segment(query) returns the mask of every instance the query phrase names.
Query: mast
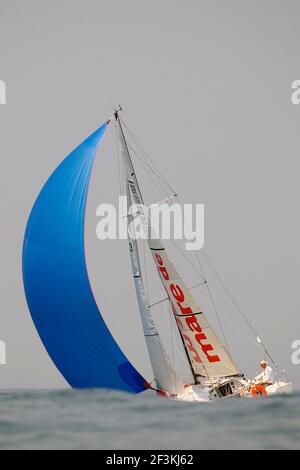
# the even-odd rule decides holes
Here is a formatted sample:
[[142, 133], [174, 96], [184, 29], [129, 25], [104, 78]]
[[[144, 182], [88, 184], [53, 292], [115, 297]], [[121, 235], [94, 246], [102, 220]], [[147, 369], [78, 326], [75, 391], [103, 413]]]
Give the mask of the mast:
[[[156, 328], [152, 314], [147, 301], [142, 274], [137, 242], [135, 238], [131, 236], [130, 230], [128, 230], [129, 242], [129, 247], [133, 276], [138, 302], [141, 319], [146, 343], [158, 389], [171, 394], [179, 395], [184, 392], [184, 384], [174, 369], [168, 356], [159, 334]], [[134, 202], [133, 200], [132, 187], [135, 186], [138, 197], [141, 204], [143, 200], [135, 174], [134, 169], [125, 138], [117, 112], [115, 114], [117, 126], [122, 147], [122, 153], [126, 162], [126, 184], [127, 204], [129, 209]], [[134, 214], [128, 214], [128, 224], [131, 224], [134, 219]]]

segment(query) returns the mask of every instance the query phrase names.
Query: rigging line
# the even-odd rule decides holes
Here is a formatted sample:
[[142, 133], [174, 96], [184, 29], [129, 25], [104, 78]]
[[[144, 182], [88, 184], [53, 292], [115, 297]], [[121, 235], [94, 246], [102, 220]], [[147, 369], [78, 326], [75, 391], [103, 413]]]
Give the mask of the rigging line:
[[160, 182], [162, 186], [164, 186], [163, 185], [167, 187], [173, 192], [173, 190], [167, 181], [161, 173], [157, 167], [151, 159], [147, 154], [140, 143], [126, 125], [124, 122], [124, 124], [127, 130], [131, 136], [135, 144], [139, 149], [142, 154], [140, 157], [144, 159], [145, 163], [147, 163], [148, 166], [151, 171], [156, 177]]
[[[195, 379], [195, 384], [196, 382], [196, 378], [197, 374], [194, 371], [194, 369], [191, 361], [189, 357], [186, 345], [181, 332], [178, 326], [178, 330], [182, 340], [183, 345], [186, 351], [187, 358], [190, 362], [189, 366]], [[203, 363], [203, 367], [206, 373], [208, 378], [210, 378], [210, 377]], [[179, 246], [178, 248], [176, 244], [175, 243], [175, 247], [179, 249], [180, 252]], [[150, 220], [151, 222], [151, 219]], [[172, 240], [171, 241], [172, 243]]]
[[153, 182], [163, 196], [164, 197], [168, 193], [165, 186], [161, 180], [153, 170], [153, 169], [143, 155], [140, 155], [136, 149], [130, 144], [128, 144], [128, 145], [137, 158], [139, 162], [139, 163], [144, 165], [144, 169], [146, 172], [146, 166], [148, 170], [148, 172], [147, 172]]
[[[141, 269], [139, 253], [139, 247], [137, 242], [135, 240], [134, 244], [136, 252], [138, 266], [140, 273], [140, 278], [143, 288], [145, 295], [148, 295], [146, 291], [145, 292], [145, 287], [144, 283], [143, 274]], [[162, 357], [164, 357], [165, 353], [161, 339], [160, 339], [158, 345], [160, 352]], [[168, 369], [167, 371], [170, 382], [172, 379], [172, 375], [170, 370]], [[129, 188], [130, 200], [132, 203], [132, 192], [130, 187]], [[146, 299], [148, 304], [150, 299]], [[160, 337], [159, 333], [157, 331], [158, 336]], [[157, 384], [157, 380], [155, 378], [155, 380]], [[174, 380], [176, 380], [175, 378], [174, 376]], [[124, 176], [126, 176], [125, 173]], [[135, 231], [135, 226], [134, 229]]]
[[[143, 147], [135, 136], [131, 131], [124, 120], [120, 118], [125, 128], [142, 152], [147, 160], [152, 164], [153, 168], [148, 164], [147, 165], [150, 171], [162, 182], [175, 194], [178, 194], [174, 189], [168, 182], [164, 176], [160, 171], [157, 166], [146, 152]], [[256, 332], [246, 317], [241, 310], [240, 306], [237, 303], [230, 292], [224, 284], [217, 273], [216, 269], [213, 270], [217, 276], [219, 283], [221, 280], [221, 284], [239, 311], [240, 312], [253, 333], [255, 334], [256, 338], [259, 338]], [[200, 266], [200, 271], [178, 246], [173, 240], [172, 242], [175, 247], [182, 255], [185, 259], [201, 277], [205, 280], [205, 275], [202, 268], [201, 263], [199, 263], [199, 258], [196, 253], [197, 259]], [[240, 332], [244, 334], [249, 340], [250, 338], [244, 331], [238, 328]], [[275, 363], [268, 353], [267, 354], [271, 359], [274, 364]], [[139, 156], [136, 152], [132, 149], [137, 156]], [[229, 320], [226, 316], [226, 320], [229, 321]], [[207, 261], [209, 265], [209, 258]], [[209, 267], [212, 269], [212, 266]]]
[[[172, 243], [174, 243], [175, 247], [178, 249], [188, 262], [190, 262], [196, 271], [199, 273], [198, 269], [195, 266], [191, 261], [189, 258], [187, 258], [183, 251], [178, 247], [176, 243], [171, 240]], [[208, 379], [211, 379], [211, 377], [206, 367], [203, 362], [203, 364], [202, 365]], [[198, 374], [195, 374], [192, 364], [190, 363], [189, 365], [195, 378], [195, 382], [196, 380], [196, 375]], [[204, 281], [206, 281], [206, 279], [202, 276]], [[188, 352], [187, 354], [187, 358], [189, 359]], [[184, 345], [184, 340], [183, 343]], [[201, 276], [201, 273], [200, 274]]]
[[[155, 174], [154, 170], [150, 168], [150, 169], [155, 175], [156, 176], [163, 181], [166, 186], [172, 191], [177, 198], [178, 196], [178, 201], [180, 202], [179, 198], [176, 191], [174, 189], [168, 182], [164, 176], [160, 171], [157, 166], [146, 152], [141, 144], [130, 129], [128, 127], [125, 121], [119, 117], [120, 120], [126, 129], [127, 131], [140, 149], [141, 151], [150, 162], [157, 172]], [[174, 241], [173, 243], [178, 250], [183, 255], [187, 262], [189, 262], [198, 274], [200, 274], [204, 281], [206, 280], [205, 277], [204, 273], [198, 270], [198, 269], [185, 254], [177, 245]], [[132, 149], [135, 153], [138, 156], [136, 152]]]
[[[189, 355], [187, 348], [187, 346], [184, 340], [183, 335], [179, 327], [178, 328], [178, 332], [181, 337], [182, 341], [182, 344], [185, 350], [187, 359], [188, 359], [189, 363], [189, 367], [194, 378], [195, 384], [197, 384], [197, 376], [200, 375], [196, 373], [193, 366], [192, 361]], [[202, 362], [202, 366], [205, 372], [208, 379], [211, 380], [211, 377], [204, 363], [205, 362]], [[170, 302], [172, 309], [173, 310], [172, 302]], [[173, 318], [175, 318], [174, 311], [173, 313]]]
[[204, 250], [202, 250], [202, 255], [204, 259], [216, 277], [218, 281], [232, 302], [254, 335], [264, 351], [264, 352], [272, 362], [275, 366], [276, 364], [271, 355], [264, 344], [261, 340], [258, 334], [246, 315], [237, 301], [223, 280], [212, 262]]
[[206, 280], [203, 276], [201, 272], [195, 265], [191, 260], [190, 258], [186, 256], [185, 252], [179, 247], [175, 241], [171, 239], [170, 241], [171, 243], [184, 258], [192, 267], [198, 275], [202, 278], [203, 282], [206, 282]]
[[[149, 296], [148, 290], [148, 286], [147, 277], [146, 278], [145, 280], [146, 284], [146, 292], [145, 289], [145, 285], [143, 277], [143, 275], [140, 264], [139, 253], [139, 247], [136, 241], [135, 243], [136, 252], [137, 256], [137, 260], [140, 272], [140, 278], [146, 296]], [[176, 376], [170, 371], [172, 370], [167, 369], [168, 377], [171, 382], [173, 378], [175, 382], [175, 387], [173, 387], [177, 390], [176, 380]], [[158, 346], [162, 357], [166, 356], [165, 355], [165, 349], [164, 351], [162, 340], [161, 342], [161, 338], [158, 342]], [[144, 249], [144, 257], [146, 257], [146, 248], [145, 250], [146, 245], [147, 244], [143, 243]], [[131, 189], [129, 189], [130, 193], [130, 199], [132, 202], [132, 194]], [[147, 272], [146, 261], [144, 262], [146, 271], [145, 274], [147, 276]], [[147, 298], [147, 303], [149, 303], [149, 298]], [[157, 335], [160, 337], [159, 333], [157, 331]], [[149, 309], [149, 313], [151, 317], [151, 313]], [[156, 384], [157, 384], [157, 380], [155, 379]], [[151, 355], [150, 358], [151, 360]]]
[[147, 305], [149, 302], [149, 292], [148, 275], [147, 270], [146, 253], [146, 246], [145, 241], [142, 241], [143, 247], [143, 253], [144, 271], [144, 276], [146, 291], [147, 301]]
[[[183, 257], [192, 267], [195, 271], [202, 279], [203, 282], [207, 281], [206, 280], [204, 275], [188, 256], [185, 254], [184, 250], [179, 247], [176, 242], [172, 239], [167, 238], [170, 242]], [[161, 234], [164, 235], [164, 233]]]
[[[199, 273], [205, 281], [204, 283], [207, 284], [208, 293], [210, 297], [212, 305], [214, 309], [220, 329], [226, 345], [226, 347], [231, 357], [231, 351], [225, 332], [221, 319], [219, 312], [217, 308], [210, 288], [206, 279], [205, 273], [198, 255], [195, 253], [196, 258], [199, 265], [200, 271], [195, 267], [193, 263], [190, 262], [190, 259], [185, 255], [183, 251], [180, 250], [176, 243], [174, 243], [175, 247], [179, 250], [186, 260], [191, 264], [196, 271], [198, 275]], [[152, 169], [147, 162], [143, 160], [139, 161], [144, 165], [144, 169], [150, 177], [153, 183], [161, 194], [164, 195], [163, 191], [159, 188], [151, 173], [155, 174]], [[129, 144], [131, 150], [138, 158], [139, 156], [138, 154], [133, 147]], [[165, 299], [150, 306], [150, 308], [161, 303], [165, 301]], [[178, 198], [179, 203], [183, 203]], [[185, 220], [184, 222], [187, 228], [188, 228]]]
[[152, 165], [156, 172], [156, 176], [160, 178], [169, 189], [170, 190], [176, 195], [176, 191], [172, 187], [164, 176], [160, 171], [157, 166], [151, 158], [144, 149], [140, 142], [138, 140], [133, 133], [128, 127], [126, 123], [123, 119], [119, 118], [127, 131], [131, 136], [134, 141], [144, 155], [149, 161]]
[[[231, 350], [223, 325], [219, 311], [217, 308], [213, 295], [205, 274], [204, 267], [203, 267], [197, 250], [194, 253], [199, 266], [200, 272], [202, 273], [202, 277], [206, 280], [206, 285], [209, 296], [216, 316], [222, 336], [223, 336], [224, 342], [231, 359], [232, 359], [232, 355]], [[192, 234], [192, 230], [191, 230], [184, 217], [184, 224], [186, 229], [190, 232], [190, 236]], [[178, 200], [181, 205], [183, 204], [178, 196]]]
[[159, 186], [157, 181], [154, 178], [150, 168], [149, 167], [143, 160], [139, 159], [139, 156], [132, 146], [129, 143], [128, 146], [133, 153], [138, 157], [140, 163], [143, 165], [144, 171], [146, 171], [149, 177], [157, 189], [160, 194], [161, 194], [164, 198], [167, 193], [164, 190], [163, 185]]
[[116, 149], [117, 157], [118, 175], [119, 183], [120, 195], [122, 192], [122, 181], [121, 168], [120, 151], [119, 146], [117, 133], [115, 131], [115, 139]]
[[225, 343], [226, 348], [229, 354], [231, 359], [232, 359], [232, 354], [224, 327], [221, 318], [220, 314], [213, 296], [212, 291], [206, 277], [205, 272], [200, 259], [198, 252], [195, 252], [195, 256], [198, 262], [200, 270], [203, 274], [202, 274], [206, 280], [206, 287], [216, 316], [219, 327]]
[[208, 283], [207, 281], [206, 285], [209, 296], [211, 300], [212, 305], [216, 315], [219, 326], [225, 342], [225, 345], [231, 359], [232, 361], [232, 353], [229, 344], [221, 319], [219, 311], [214, 300], [212, 292]]

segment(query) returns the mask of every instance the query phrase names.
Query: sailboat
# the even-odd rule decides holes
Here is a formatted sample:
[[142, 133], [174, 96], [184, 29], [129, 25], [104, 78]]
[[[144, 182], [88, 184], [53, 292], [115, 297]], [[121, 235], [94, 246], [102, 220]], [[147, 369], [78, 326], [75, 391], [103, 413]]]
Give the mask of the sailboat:
[[[190, 289], [181, 277], [161, 239], [155, 233], [150, 213], [146, 206], [131, 155], [120, 116], [121, 106], [111, 119], [103, 125], [70, 154], [53, 173], [38, 196], [29, 218], [25, 233], [23, 253], [23, 275], [26, 298], [33, 321], [43, 343], [53, 362], [70, 386], [76, 388], [104, 388], [136, 393], [151, 389], [159, 395], [175, 400], [202, 402], [238, 397], [250, 397], [264, 394], [291, 393], [292, 387], [284, 371], [278, 374], [275, 383], [262, 390], [247, 380], [210, 324], [207, 317], [194, 298]], [[147, 298], [138, 244], [134, 233], [128, 229], [129, 249], [134, 283], [145, 340], [155, 380], [149, 384], [125, 356], [106, 325], [95, 299], [89, 279], [85, 250], [85, 217], [90, 179], [95, 159], [108, 128], [113, 121], [115, 125], [125, 170], [124, 177], [128, 207], [138, 207], [138, 214], [128, 213], [128, 226], [137, 216], [147, 236], [147, 242], [170, 308], [170, 313], [175, 321], [184, 356], [185, 374], [180, 373], [171, 359], [155, 321]], [[272, 359], [261, 340], [256, 336], [266, 355]]]

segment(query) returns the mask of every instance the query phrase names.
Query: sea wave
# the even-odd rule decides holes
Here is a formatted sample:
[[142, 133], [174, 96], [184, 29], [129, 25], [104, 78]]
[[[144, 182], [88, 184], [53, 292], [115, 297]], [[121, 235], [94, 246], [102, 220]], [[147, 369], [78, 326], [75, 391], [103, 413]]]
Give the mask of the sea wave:
[[105, 390], [61, 390], [57, 391], [9, 391], [0, 393], [0, 449], [103, 449], [107, 450], [140, 449], [187, 449], [191, 450], [214, 449], [300, 449], [300, 393], [288, 396], [251, 400], [227, 400], [214, 403], [183, 403], [157, 397], [149, 391], [137, 396]]

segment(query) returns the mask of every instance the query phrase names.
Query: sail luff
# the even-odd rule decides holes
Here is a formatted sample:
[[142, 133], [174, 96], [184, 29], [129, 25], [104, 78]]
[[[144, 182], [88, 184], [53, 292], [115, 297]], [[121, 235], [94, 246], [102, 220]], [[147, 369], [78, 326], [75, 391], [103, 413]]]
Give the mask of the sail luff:
[[[154, 320], [147, 302], [141, 268], [137, 243], [136, 239], [131, 236], [130, 230], [128, 230], [129, 240], [129, 245], [132, 268], [134, 281], [143, 328], [146, 343], [152, 367], [157, 384], [157, 388], [168, 393], [177, 395], [184, 393], [184, 384], [174, 369], [168, 356], [159, 334], [156, 328]], [[132, 197], [129, 184], [131, 182], [128, 174], [126, 183], [128, 207], [132, 206]], [[128, 222], [130, 226], [133, 220], [133, 215], [128, 214]]]

